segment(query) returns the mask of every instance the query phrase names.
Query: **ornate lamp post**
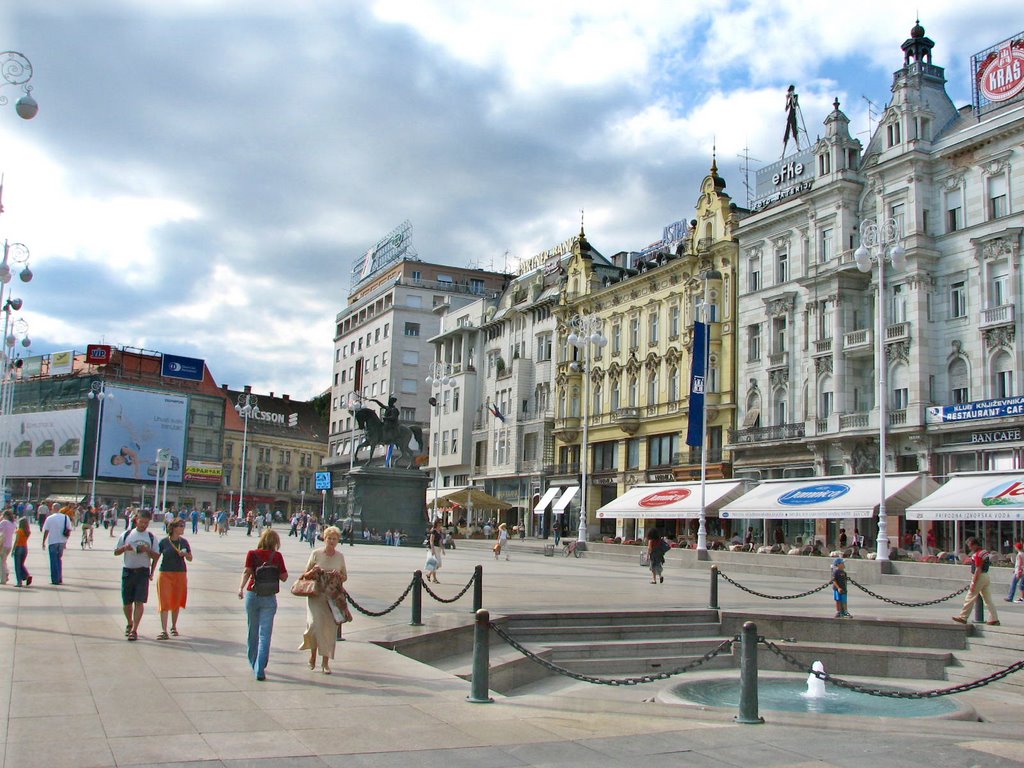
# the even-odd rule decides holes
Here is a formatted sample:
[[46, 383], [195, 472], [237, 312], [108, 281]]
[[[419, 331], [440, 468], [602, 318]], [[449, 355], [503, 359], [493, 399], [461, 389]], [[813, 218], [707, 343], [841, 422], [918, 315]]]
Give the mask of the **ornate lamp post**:
[[[436, 361], [431, 364], [429, 374], [424, 381], [438, 394], [431, 396], [428, 402], [434, 409], [439, 448], [440, 446], [441, 434], [440, 423], [442, 414], [441, 403], [442, 398], [437, 397], [444, 392], [444, 388], [451, 386], [455, 383], [452, 376], [453, 368], [451, 364], [443, 361]], [[438, 500], [440, 481], [440, 456], [443, 449], [438, 451], [438, 455], [434, 457], [434, 498], [432, 522], [439, 517]]]
[[[15, 102], [15, 110], [19, 117], [26, 120], [32, 119], [38, 113], [38, 104], [31, 95], [32, 87], [28, 83], [33, 75], [32, 65], [28, 58], [22, 53], [8, 50], [0, 53], [0, 89], [9, 86], [23, 86], [24, 94]], [[0, 106], [8, 104], [8, 97], [0, 92]]]
[[260, 411], [258, 407], [256, 396], [250, 393], [242, 393], [238, 397], [235, 407], [236, 412], [243, 418], [244, 423], [239, 485], [238, 517], [244, 520], [245, 516], [244, 507], [244, 495], [246, 464], [247, 438], [248, 424], [250, 418], [258, 415]]
[[574, 370], [583, 372], [582, 434], [581, 457], [580, 518], [578, 532], [578, 542], [587, 542], [588, 453], [590, 393], [589, 377], [591, 372], [592, 351], [602, 349], [609, 342], [601, 332], [603, 322], [601, 318], [583, 313], [573, 315], [569, 323], [572, 330], [566, 341], [583, 352], [582, 368], [579, 362], [574, 361], [570, 367]]
[[901, 243], [900, 221], [890, 218], [877, 225], [874, 221], [863, 222], [860, 227], [861, 243], [853, 255], [860, 272], [869, 273], [874, 263], [878, 265], [878, 294], [877, 306], [878, 322], [875, 341], [875, 353], [878, 383], [879, 439], [879, 471], [880, 489], [876, 549], [876, 560], [889, 561], [889, 542], [887, 528], [886, 493], [886, 433], [888, 425], [887, 400], [887, 361], [885, 355], [886, 312], [885, 275], [885, 261], [890, 261], [895, 269], [902, 270], [906, 267], [905, 250]]
[[722, 280], [722, 274], [714, 269], [709, 269], [703, 274], [704, 288], [703, 302], [700, 306], [704, 337], [703, 342], [704, 351], [701, 409], [701, 458], [700, 481], [700, 503], [697, 548], [698, 552], [707, 552], [706, 478], [707, 474], [707, 389], [703, 385], [708, 379], [710, 355], [711, 323], [714, 319], [711, 310], [710, 282]]
[[105, 386], [106, 382], [100, 381], [93, 381], [87, 396], [90, 400], [94, 399], [98, 400], [98, 405], [96, 423], [94, 453], [90, 502], [90, 506], [95, 508], [96, 502], [96, 488], [102, 416], [106, 398], [114, 399], [114, 393], [106, 393]]

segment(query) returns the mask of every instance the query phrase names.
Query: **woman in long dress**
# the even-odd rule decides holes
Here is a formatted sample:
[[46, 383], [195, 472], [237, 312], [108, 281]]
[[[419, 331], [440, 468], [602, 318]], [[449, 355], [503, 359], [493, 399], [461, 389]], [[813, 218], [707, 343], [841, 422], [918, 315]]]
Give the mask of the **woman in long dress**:
[[318, 583], [318, 594], [307, 597], [307, 625], [300, 650], [310, 650], [309, 666], [311, 670], [316, 668], [316, 658], [319, 653], [322, 660], [321, 670], [325, 674], [331, 674], [329, 660], [334, 658], [335, 647], [341, 624], [347, 612], [342, 585], [348, 579], [344, 556], [338, 548], [341, 538], [341, 531], [336, 526], [329, 526], [323, 532], [324, 546], [314, 549], [307, 563], [302, 579], [315, 579]]

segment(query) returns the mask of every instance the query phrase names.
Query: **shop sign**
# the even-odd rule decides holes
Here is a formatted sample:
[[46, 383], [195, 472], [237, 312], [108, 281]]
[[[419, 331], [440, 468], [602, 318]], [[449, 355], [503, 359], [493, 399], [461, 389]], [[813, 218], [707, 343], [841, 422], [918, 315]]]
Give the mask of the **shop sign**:
[[613, 486], [618, 484], [618, 475], [604, 475], [602, 476], [591, 476], [593, 484], [599, 486]]
[[824, 503], [841, 497], [850, 491], [850, 486], [839, 483], [824, 483], [794, 489], [787, 492], [778, 497], [777, 503], [789, 506], [797, 506]]
[[1024, 38], [1002, 43], [997, 51], [991, 53], [980, 62], [976, 77], [980, 91], [983, 97], [992, 102], [1000, 102], [1008, 100], [1024, 91]]
[[1022, 438], [1022, 429], [1009, 429], [996, 431], [971, 433], [970, 438], [971, 444], [981, 444], [1014, 441], [1020, 441]]
[[188, 483], [220, 485], [223, 475], [223, 466], [218, 463], [195, 461], [188, 461], [185, 466], [185, 472], [184, 481]]
[[671, 471], [665, 472], [660, 472], [652, 471], [647, 473], [647, 482], [671, 482], [675, 480], [675, 476]]
[[755, 199], [751, 211], [758, 212], [789, 197], [800, 195], [813, 189], [815, 161], [813, 149], [805, 149], [756, 171]]
[[944, 406], [929, 407], [926, 412], [926, 424], [936, 424], [957, 421], [965, 421], [1019, 416], [1024, 415], [1024, 396], [1009, 398], [997, 399]]
[[638, 506], [645, 508], [656, 508], [665, 506], [682, 501], [689, 497], [691, 493], [690, 489], [686, 488], [670, 488], [657, 491], [641, 498], [638, 502]]
[[521, 276], [543, 267], [547, 267], [552, 260], [556, 261], [566, 254], [571, 253], [576, 240], [576, 236], [572, 236], [562, 243], [552, 248], [546, 250], [530, 258], [524, 259], [520, 261], [517, 269], [517, 275]]
[[1024, 479], [1015, 479], [998, 485], [983, 494], [981, 503], [986, 506], [1024, 506]]

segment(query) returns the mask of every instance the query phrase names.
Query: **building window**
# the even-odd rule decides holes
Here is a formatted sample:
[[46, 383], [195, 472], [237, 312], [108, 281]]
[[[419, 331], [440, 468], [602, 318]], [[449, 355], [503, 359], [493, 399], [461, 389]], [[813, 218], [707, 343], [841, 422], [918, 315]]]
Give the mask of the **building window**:
[[600, 443], [594, 444], [592, 450], [593, 463], [592, 468], [593, 472], [610, 471], [615, 471], [618, 469], [617, 460], [618, 452], [617, 448], [618, 444], [614, 441]]
[[537, 359], [539, 362], [550, 361], [552, 358], [552, 335], [549, 333], [537, 335]]
[[946, 233], [956, 232], [965, 226], [963, 215], [963, 196], [962, 189], [958, 188], [953, 190], [948, 190], [945, 194], [946, 222]]
[[422, 276], [421, 271], [417, 270], [411, 271], [411, 280], [418, 281], [422, 280]]
[[411, 294], [406, 297], [406, 306], [415, 309], [422, 308], [422, 296], [414, 294]]
[[747, 336], [748, 362], [755, 362], [761, 359], [761, 324], [753, 324], [747, 327]]
[[404, 326], [404, 335], [408, 337], [419, 337], [420, 333], [420, 324], [418, 323], [406, 322]]
[[638, 407], [639, 403], [639, 381], [637, 376], [631, 376], [629, 383], [629, 405], [632, 407]]
[[904, 284], [896, 284], [892, 286], [892, 302], [889, 311], [889, 320], [890, 324], [902, 323], [906, 322], [907, 318], [906, 290]]
[[620, 323], [615, 323], [612, 327], [611, 341], [612, 343], [612, 354], [617, 355], [621, 353], [621, 346], [622, 336]]
[[967, 316], [966, 290], [964, 280], [951, 284], [950, 293], [950, 314], [952, 318], [962, 318]]
[[787, 420], [788, 414], [785, 390], [780, 390], [775, 397], [774, 408], [775, 426], [785, 426], [788, 422]]
[[669, 331], [670, 339], [678, 338], [681, 326], [681, 310], [679, 305], [675, 305], [670, 308], [670, 324]]
[[772, 354], [777, 355], [784, 353], [787, 347], [786, 342], [787, 320], [785, 317], [775, 317], [772, 321]]
[[639, 317], [634, 317], [630, 319], [629, 341], [630, 349], [635, 350], [639, 348], [640, 340], [640, 321]]
[[992, 379], [992, 397], [997, 398], [1006, 398], [1013, 397], [1015, 393], [1013, 380], [1012, 359], [1006, 352], [1002, 352], [994, 359], [992, 367], [993, 372]]
[[417, 379], [401, 379], [400, 390], [403, 394], [415, 394], [417, 391]]
[[901, 128], [899, 122], [891, 122], [887, 127], [886, 136], [887, 134], [887, 146], [891, 148], [901, 143]]
[[711, 393], [715, 393], [719, 392], [719, 373], [718, 360], [716, 356], [709, 357], [706, 381], [706, 392]]
[[400, 417], [402, 421], [416, 421], [416, 409], [413, 407], [400, 407]]
[[824, 391], [820, 393], [818, 416], [820, 418], [828, 418], [831, 414], [833, 410], [833, 391]]
[[659, 339], [659, 316], [657, 312], [655, 312], [648, 315], [649, 335], [648, 343], [652, 345], [657, 343]]
[[1007, 268], [1005, 264], [994, 266], [990, 278], [990, 299], [989, 308], [1001, 307], [1010, 303], [1009, 292], [1009, 278], [1007, 272]]
[[950, 398], [953, 404], [964, 404], [969, 402], [969, 374], [966, 362], [962, 359], [957, 359], [950, 364], [948, 372], [950, 384]]
[[893, 390], [892, 395], [892, 408], [895, 410], [904, 410], [907, 408], [909, 400], [909, 391], [907, 387], [902, 387]]
[[818, 156], [819, 166], [819, 175], [828, 175], [831, 171], [831, 159], [829, 154], [825, 153]]
[[1006, 216], [1009, 212], [1008, 207], [1007, 184], [1007, 180], [1005, 175], [991, 177], [987, 179], [988, 203], [988, 211], [990, 219], [996, 219]]
[[654, 436], [648, 439], [648, 468], [667, 466], [671, 466], [674, 460], [674, 456], [678, 451], [678, 434], [664, 435]]
[[402, 350], [402, 365], [419, 365], [419, 352], [414, 350]]
[[619, 410], [621, 402], [620, 382], [618, 376], [612, 379], [611, 390], [611, 409], [613, 412]]
[[748, 287], [749, 291], [758, 291], [761, 287], [761, 261], [760, 257], [752, 257], [748, 263]]
[[898, 237], [906, 234], [905, 223], [905, 211], [906, 207], [904, 203], [897, 203], [890, 206], [890, 216], [896, 223], [896, 233]]
[[657, 371], [651, 370], [648, 375], [647, 386], [647, 405], [652, 406], [658, 404], [658, 380]]
[[789, 278], [788, 273], [788, 254], [785, 252], [781, 252], [776, 255], [776, 283], [779, 284], [786, 282]]
[[478, 278], [470, 278], [470, 292], [474, 294], [479, 294], [484, 292], [485, 288], [485, 280]]
[[674, 366], [669, 369], [669, 402], [678, 402], [681, 398], [681, 387], [680, 372], [678, 367]]
[[626, 450], [626, 458], [627, 464], [626, 469], [632, 470], [639, 469], [640, 465], [640, 454], [641, 438], [631, 438], [627, 441]]
[[821, 231], [819, 239], [819, 262], [824, 263], [828, 262], [834, 257], [834, 242], [833, 233], [835, 231], [831, 228], [826, 228]]

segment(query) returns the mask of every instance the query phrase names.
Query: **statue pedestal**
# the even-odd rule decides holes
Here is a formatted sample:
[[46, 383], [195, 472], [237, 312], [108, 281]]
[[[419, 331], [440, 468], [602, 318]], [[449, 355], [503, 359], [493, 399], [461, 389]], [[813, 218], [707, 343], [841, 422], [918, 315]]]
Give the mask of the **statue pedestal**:
[[353, 517], [357, 535], [364, 529], [376, 529], [381, 536], [387, 529], [398, 530], [410, 535], [418, 545], [428, 525], [425, 509], [427, 488], [430, 482], [428, 474], [418, 469], [389, 468], [381, 466], [358, 466], [345, 474], [344, 481], [347, 487], [348, 515]]

